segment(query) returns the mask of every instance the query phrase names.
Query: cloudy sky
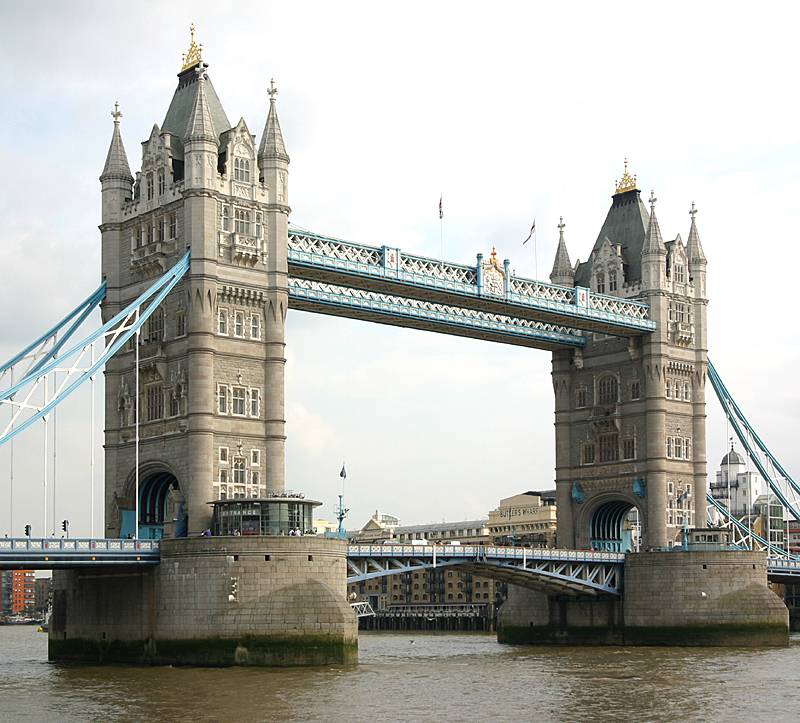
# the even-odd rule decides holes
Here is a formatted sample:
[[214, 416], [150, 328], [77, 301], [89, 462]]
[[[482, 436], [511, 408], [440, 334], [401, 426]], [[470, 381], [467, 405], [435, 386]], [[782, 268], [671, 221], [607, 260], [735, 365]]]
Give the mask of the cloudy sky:
[[[586, 258], [601, 226], [626, 155], [645, 195], [655, 188], [662, 233], [669, 238], [688, 232], [690, 203], [695, 200], [708, 266], [710, 356], [742, 406], [789, 470], [798, 469], [797, 386], [785, 382], [797, 365], [800, 343], [792, 321], [800, 198], [796, 30], [799, 10], [795, 4], [687, 3], [662, 4], [405, 2], [397, 3], [52, 2], [16, 3], [0, 0], [0, 269], [0, 358], [5, 359], [96, 287], [99, 280], [99, 181], [111, 131], [110, 109], [117, 98], [123, 110], [123, 135], [132, 167], [139, 167], [139, 144], [166, 113], [193, 20], [217, 91], [232, 123], [242, 116], [259, 137], [265, 120], [267, 80], [274, 76], [280, 89], [279, 111], [290, 160], [290, 200], [295, 224], [330, 235], [432, 255], [439, 255], [438, 199], [444, 195], [446, 257], [467, 264], [494, 244], [520, 274], [546, 278], [555, 251], [558, 217], [563, 214], [571, 259]], [[409, 523], [482, 517], [505, 495], [553, 486], [553, 419], [549, 353], [292, 312], [287, 323], [288, 484], [325, 503], [322, 514], [331, 518], [342, 460], [347, 460], [350, 526], [360, 525], [378, 508]], [[59, 415], [57, 518], [71, 518], [75, 535], [89, 533], [89, 395], [84, 393]], [[41, 430], [32, 430], [15, 447], [15, 534], [27, 520], [41, 528]], [[709, 397], [710, 473], [723, 453], [728, 432], [715, 400]], [[8, 527], [8, 450], [0, 450], [0, 534]], [[534, 215], [539, 229], [536, 248], [521, 245]]]

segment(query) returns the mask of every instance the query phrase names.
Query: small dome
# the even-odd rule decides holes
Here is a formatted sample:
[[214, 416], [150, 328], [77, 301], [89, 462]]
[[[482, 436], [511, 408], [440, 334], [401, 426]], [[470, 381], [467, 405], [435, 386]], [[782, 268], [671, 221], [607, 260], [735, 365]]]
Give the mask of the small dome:
[[731, 449], [722, 459], [721, 464], [721, 468], [727, 467], [729, 465], [744, 465], [745, 463], [744, 459], [735, 450]]

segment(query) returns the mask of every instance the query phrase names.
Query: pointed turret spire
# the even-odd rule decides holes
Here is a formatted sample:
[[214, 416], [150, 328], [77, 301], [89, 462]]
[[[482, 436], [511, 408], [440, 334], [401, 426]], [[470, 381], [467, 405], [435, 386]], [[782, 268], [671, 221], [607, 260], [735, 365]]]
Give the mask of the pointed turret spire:
[[560, 217], [558, 226], [559, 232], [559, 239], [555, 258], [552, 270], [550, 275], [550, 279], [553, 284], [565, 285], [574, 286], [574, 271], [570, 261], [564, 237], [564, 231], [565, 225], [563, 221], [563, 217]]
[[655, 254], [666, 255], [666, 249], [664, 245], [655, 211], [655, 204], [657, 200], [652, 190], [649, 198], [650, 206], [650, 214], [649, 223], [642, 251], [642, 257], [651, 254]]
[[273, 79], [271, 79], [268, 91], [270, 98], [270, 106], [258, 154], [259, 162], [263, 159], [270, 158], [278, 159], [288, 162], [289, 158], [285, 148], [276, 108], [276, 96], [278, 92]]
[[690, 212], [691, 224], [687, 244], [687, 254], [690, 265], [701, 264], [706, 263], [706, 258], [703, 251], [696, 225], [695, 218], [697, 210], [693, 201]]
[[193, 107], [189, 117], [185, 133], [185, 141], [208, 141], [218, 144], [217, 136], [212, 119], [205, 90], [205, 64], [199, 64], [195, 69], [197, 76], [198, 87]]
[[133, 179], [121, 136], [120, 127], [120, 118], [123, 116], [119, 109], [119, 103], [115, 102], [114, 110], [111, 114], [114, 120], [114, 128], [111, 143], [108, 151], [107, 158], [100, 179], [102, 181], [113, 179], [118, 179], [125, 180], [132, 184]]

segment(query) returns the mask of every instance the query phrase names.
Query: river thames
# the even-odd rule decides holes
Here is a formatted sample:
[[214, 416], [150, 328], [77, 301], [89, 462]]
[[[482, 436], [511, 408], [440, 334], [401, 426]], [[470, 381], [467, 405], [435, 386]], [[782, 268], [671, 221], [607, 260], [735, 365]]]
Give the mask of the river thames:
[[30, 626], [0, 626], [0, 721], [504, 721], [593, 721], [616, 720], [647, 721], [743, 721], [800, 719], [800, 636], [794, 635], [790, 647], [778, 649], [601, 648], [514, 647], [499, 645], [493, 636], [480, 634], [361, 634], [360, 665], [348, 668], [278, 669], [231, 668], [227, 669], [63, 666], [46, 662], [47, 637]]

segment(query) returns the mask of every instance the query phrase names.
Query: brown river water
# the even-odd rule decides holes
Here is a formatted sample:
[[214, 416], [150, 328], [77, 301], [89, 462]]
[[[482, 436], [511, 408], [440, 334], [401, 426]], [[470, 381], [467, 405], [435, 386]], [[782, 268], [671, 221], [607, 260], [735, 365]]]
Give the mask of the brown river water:
[[323, 721], [327, 723], [358, 721], [800, 721], [800, 636], [794, 636], [791, 646], [779, 649], [599, 648], [514, 647], [499, 645], [491, 634], [361, 633], [359, 666], [304, 669], [229, 669], [61, 666], [46, 662], [47, 637], [31, 626], [1, 626], [0, 631], [0, 721]]

